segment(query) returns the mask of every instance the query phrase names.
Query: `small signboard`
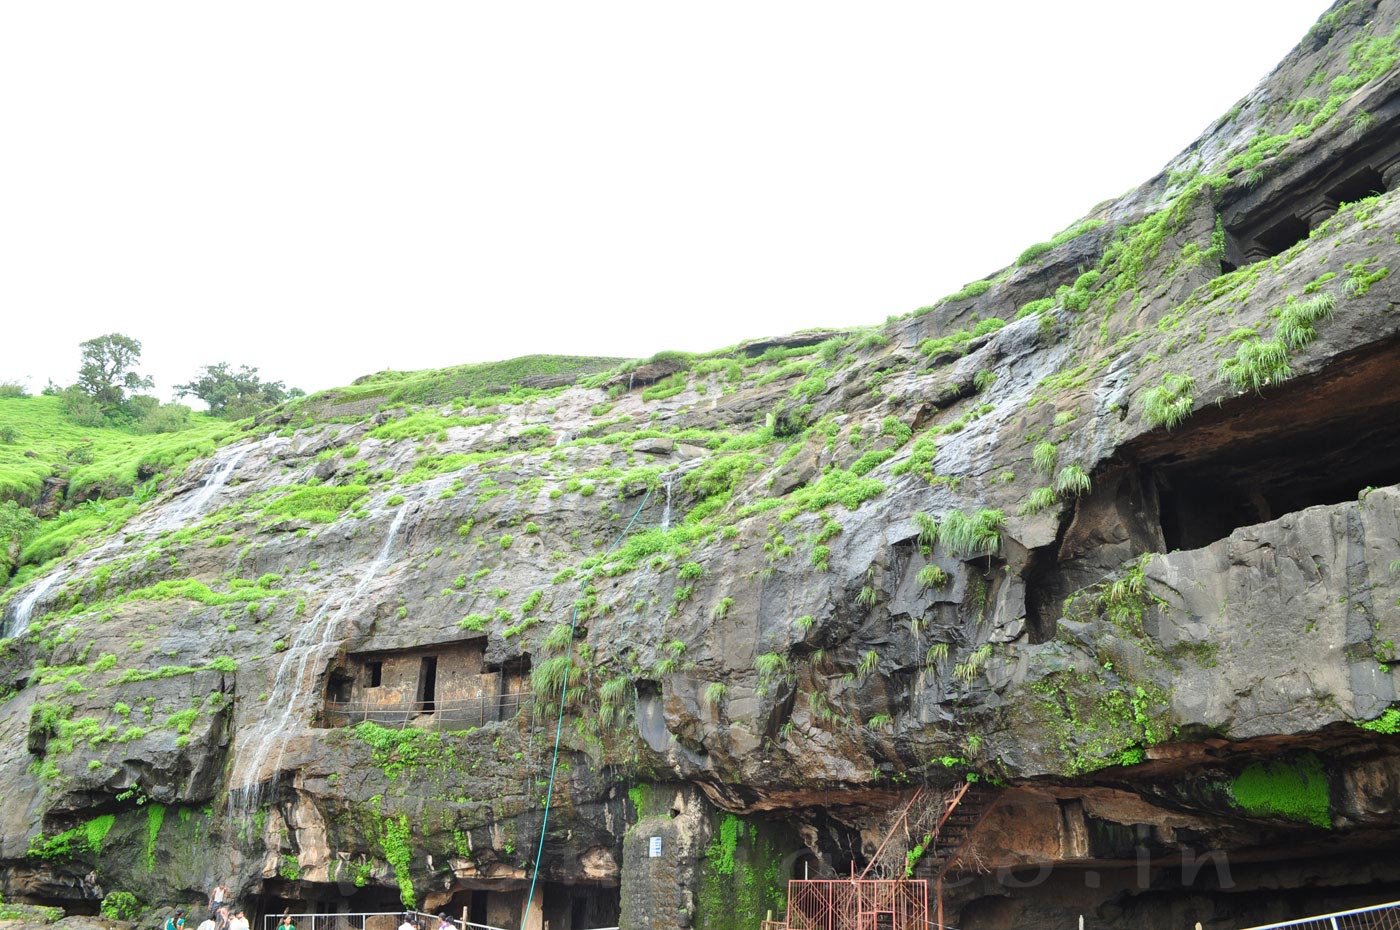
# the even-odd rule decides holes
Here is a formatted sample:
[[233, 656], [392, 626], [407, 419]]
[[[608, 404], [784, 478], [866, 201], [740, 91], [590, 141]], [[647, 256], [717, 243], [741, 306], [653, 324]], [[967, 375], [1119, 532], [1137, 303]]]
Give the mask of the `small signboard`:
[[658, 836], [651, 836], [649, 843], [649, 858], [659, 858], [662, 854], [662, 837]]

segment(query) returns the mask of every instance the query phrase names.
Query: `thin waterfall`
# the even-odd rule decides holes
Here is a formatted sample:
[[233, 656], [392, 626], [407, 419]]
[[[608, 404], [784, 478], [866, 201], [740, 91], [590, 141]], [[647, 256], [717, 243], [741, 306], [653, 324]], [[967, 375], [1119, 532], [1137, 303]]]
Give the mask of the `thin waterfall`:
[[[406, 519], [421, 508], [421, 496], [400, 506], [394, 516], [382, 545], [373, 561], [366, 566], [355, 589], [341, 601], [329, 598], [309, 620], [303, 623], [283, 656], [266, 702], [266, 713], [257, 723], [245, 730], [230, 779], [229, 805], [231, 813], [238, 816], [249, 814], [260, 805], [263, 782], [275, 776], [281, 765], [286, 743], [285, 732], [292, 723], [299, 698], [306, 699], [327, 651], [338, 646], [337, 634], [342, 616], [360, 597], [390, 561], [395, 543]], [[265, 764], [275, 748], [276, 752], [268, 779], [263, 779]]]
[[225, 487], [244, 458], [255, 448], [262, 446], [265, 440], [247, 445], [232, 451], [211, 467], [193, 493], [186, 499], [159, 516], [146, 531], [156, 533], [179, 528], [202, 516], [215, 496]]
[[51, 574], [35, 584], [25, 596], [18, 601], [11, 619], [0, 631], [4, 637], [18, 637], [27, 632], [35, 608], [44, 596], [62, 580], [66, 574], [62, 569]]
[[672, 514], [672, 495], [674, 479], [674, 475], [669, 475], [664, 479], [665, 503], [662, 519], [662, 530], [667, 532], [671, 528]]
[[233, 473], [251, 450], [251, 445], [238, 450], [217, 465], [211, 473], [207, 475], [197, 490], [177, 511], [177, 517], [186, 521], [201, 514], [209, 502], [228, 482]]

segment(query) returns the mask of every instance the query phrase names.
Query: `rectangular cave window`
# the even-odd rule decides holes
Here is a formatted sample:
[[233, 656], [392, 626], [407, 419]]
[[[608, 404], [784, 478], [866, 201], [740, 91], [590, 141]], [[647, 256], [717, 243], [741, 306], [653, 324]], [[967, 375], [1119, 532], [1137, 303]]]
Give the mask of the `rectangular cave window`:
[[435, 696], [436, 684], [437, 656], [424, 656], [421, 661], [418, 694], [418, 702], [421, 713], [434, 713], [436, 708]]
[[328, 686], [328, 699], [334, 703], [348, 703], [351, 699], [353, 684], [353, 679], [341, 671], [334, 671], [329, 675]]
[[379, 688], [382, 684], [382, 662], [378, 661], [365, 662], [365, 668], [367, 684], [368, 688]]

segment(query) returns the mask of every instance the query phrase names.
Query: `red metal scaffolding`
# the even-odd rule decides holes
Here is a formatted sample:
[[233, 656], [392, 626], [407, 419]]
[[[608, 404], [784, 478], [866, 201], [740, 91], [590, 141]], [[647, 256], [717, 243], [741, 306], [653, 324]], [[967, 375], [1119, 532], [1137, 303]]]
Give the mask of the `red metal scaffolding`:
[[927, 930], [930, 918], [927, 881], [903, 879], [892, 880], [836, 879], [832, 880], [793, 880], [789, 882], [787, 930]]

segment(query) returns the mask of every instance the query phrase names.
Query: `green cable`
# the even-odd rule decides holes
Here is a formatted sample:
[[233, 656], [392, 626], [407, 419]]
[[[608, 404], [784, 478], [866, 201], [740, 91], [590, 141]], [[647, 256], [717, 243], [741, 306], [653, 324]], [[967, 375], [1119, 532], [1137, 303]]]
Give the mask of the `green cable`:
[[[572, 644], [578, 616], [577, 602], [571, 614], [569, 647], [566, 653], [567, 662], [561, 691], [559, 712], [548, 786], [540, 834], [536, 852], [529, 892], [521, 923], [521, 930], [525, 930], [535, 891], [542, 856], [555, 781], [570, 672], [572, 664]], [[651, 497], [653, 488], [649, 487], [641, 503], [626, 527], [604, 554], [604, 559], [614, 551], [631, 530]], [[584, 580], [585, 584], [591, 579], [591, 575]]]

